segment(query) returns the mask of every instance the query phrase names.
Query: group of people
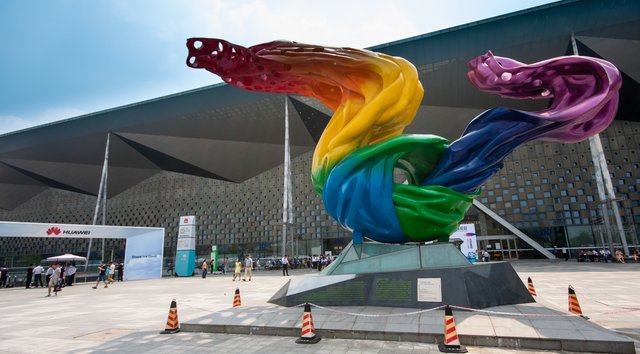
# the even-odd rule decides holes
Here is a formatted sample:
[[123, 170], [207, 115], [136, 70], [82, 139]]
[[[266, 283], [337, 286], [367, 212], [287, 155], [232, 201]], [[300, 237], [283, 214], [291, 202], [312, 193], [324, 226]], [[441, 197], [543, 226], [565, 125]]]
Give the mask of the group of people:
[[[75, 280], [75, 276], [77, 269], [74, 263], [69, 264], [53, 263], [46, 270], [40, 265], [31, 264], [26, 271], [24, 281], [25, 289], [43, 287], [48, 287], [48, 292], [47, 296], [51, 296], [52, 291], [56, 295], [64, 286], [72, 286]], [[0, 269], [0, 287], [13, 287], [15, 282], [9, 280], [16, 278], [10, 276], [10, 269], [3, 265]], [[42, 277], [44, 273], [45, 277], [44, 282]]]
[[490, 258], [490, 253], [486, 250], [480, 249], [477, 254], [477, 256], [479, 256], [480, 261], [483, 262], [489, 262], [491, 257]]
[[[224, 257], [221, 265], [214, 264], [213, 260], [207, 262], [205, 258], [200, 266], [201, 271], [201, 275], [204, 280], [209, 272], [213, 274], [215, 271], [222, 272], [223, 275], [226, 274], [228, 267], [228, 258]], [[168, 272], [173, 275], [173, 263], [169, 263], [169, 267]]]
[[65, 286], [72, 286], [75, 281], [75, 276], [77, 269], [74, 263], [69, 264], [53, 263], [45, 272], [43, 267], [39, 265], [35, 266], [32, 264], [28, 269], [25, 283], [25, 287], [28, 288], [33, 285], [35, 287], [42, 286], [42, 280], [41, 278], [44, 271], [45, 277], [45, 283], [47, 287], [47, 293], [46, 297], [50, 297], [52, 292], [57, 296], [58, 292], [62, 290]]
[[108, 288], [108, 285], [114, 283], [116, 280], [114, 280], [114, 276], [118, 276], [116, 277], [117, 281], [123, 281], [124, 263], [115, 263], [110, 261], [108, 265], [104, 263], [106, 262], [101, 262], [97, 268], [98, 272], [98, 276], [97, 280], [96, 285], [91, 288], [96, 289], [101, 282], [105, 283], [104, 284], [104, 288]]
[[234, 273], [232, 281], [236, 281], [236, 277], [240, 282], [242, 270], [244, 269], [244, 278], [242, 278], [242, 281], [251, 281], [252, 275], [252, 271], [255, 266], [254, 262], [250, 255], [247, 254], [242, 262], [240, 258], [237, 258], [234, 267]]
[[[599, 251], [595, 249], [591, 250], [581, 250], [578, 255], [578, 262], [605, 262], [626, 263], [626, 258], [624, 252], [620, 249], [616, 249], [612, 255], [611, 250], [603, 248], [599, 250]], [[631, 259], [637, 264], [640, 260], [640, 250], [634, 248], [631, 252]]]

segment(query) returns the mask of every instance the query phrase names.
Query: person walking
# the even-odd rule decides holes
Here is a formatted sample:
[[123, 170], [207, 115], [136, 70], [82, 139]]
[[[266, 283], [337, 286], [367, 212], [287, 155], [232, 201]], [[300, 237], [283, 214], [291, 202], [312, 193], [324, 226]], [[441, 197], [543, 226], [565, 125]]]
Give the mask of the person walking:
[[27, 270], [25, 282], [25, 288], [29, 289], [31, 286], [33, 276], [34, 264], [31, 264]]
[[2, 265], [2, 267], [0, 267], [0, 287], [6, 287], [7, 285], [7, 281], [9, 273], [9, 269], [5, 266], [7, 265]]
[[[244, 265], [245, 271], [243, 281], [251, 281], [252, 271], [253, 265], [253, 261], [250, 255], [246, 255], [245, 258]], [[248, 280], [247, 278], [248, 276]]]
[[40, 287], [44, 287], [42, 280], [42, 274], [44, 273], [44, 269], [41, 265], [37, 265], [33, 270], [33, 275], [34, 279], [33, 281], [34, 285], [37, 289], [40, 285]]
[[237, 278], [239, 282], [241, 278], [242, 264], [242, 263], [238, 257], [235, 263], [234, 273], [232, 281], [235, 281], [237, 276]]
[[286, 255], [281, 259], [283, 276], [289, 276], [288, 270], [289, 266], [288, 256]]
[[116, 269], [116, 267], [115, 263], [111, 262], [110, 261], [109, 270], [109, 283], [111, 284], [115, 282], [114, 278]]
[[45, 297], [50, 297], [51, 295], [51, 291], [53, 290], [56, 297], [59, 290], [59, 286], [58, 281], [59, 283], [61, 271], [59, 266], [56, 262], [49, 268], [53, 270], [52, 271], [50, 278], [49, 276], [48, 287], [48, 293]]
[[45, 284], [49, 284], [51, 276], [53, 275], [54, 270], [53, 265], [51, 265], [47, 268], [45, 276]]
[[77, 268], [75, 267], [75, 263], [71, 263], [70, 267], [69, 265], [66, 272], [66, 285], [68, 286], [72, 286], [74, 282], [75, 278], [75, 275], [77, 271]]
[[226, 274], [228, 270], [229, 261], [227, 257], [224, 257], [223, 262], [223, 267], [222, 272], [223, 270], [223, 275], [227, 275]]
[[123, 281], [123, 275], [124, 265], [121, 261], [117, 266], [117, 281]]
[[205, 279], [206, 279], [208, 269], [207, 267], [207, 263], [206, 259], [204, 259], [201, 266], [202, 278]]
[[99, 266], [98, 267], [98, 278], [96, 284], [93, 288], [93, 289], [97, 289], [98, 284], [102, 281], [104, 282], [104, 288], [108, 288], [107, 280], [106, 275], [107, 267], [104, 262], [101, 262]]
[[569, 259], [569, 253], [566, 247], [562, 247], [561, 251], [564, 259], [566, 260], [564, 261], [568, 261]]

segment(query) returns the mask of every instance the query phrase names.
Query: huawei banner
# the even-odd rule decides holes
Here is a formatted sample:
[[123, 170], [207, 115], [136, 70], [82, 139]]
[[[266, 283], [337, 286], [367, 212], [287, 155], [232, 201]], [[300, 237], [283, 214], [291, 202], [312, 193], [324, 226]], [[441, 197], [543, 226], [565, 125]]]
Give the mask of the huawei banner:
[[[124, 266], [124, 280], [134, 280], [160, 278], [162, 271], [164, 236], [164, 228], [133, 227], [63, 224], [25, 223], [17, 222], [0, 222], [0, 237], [30, 237], [53, 238], [94, 238], [99, 239], [103, 238], [126, 239]], [[88, 269], [93, 273], [96, 269]]]
[[193, 274], [195, 266], [196, 231], [195, 216], [181, 216], [180, 219], [176, 251], [175, 272], [176, 276], [190, 276]]

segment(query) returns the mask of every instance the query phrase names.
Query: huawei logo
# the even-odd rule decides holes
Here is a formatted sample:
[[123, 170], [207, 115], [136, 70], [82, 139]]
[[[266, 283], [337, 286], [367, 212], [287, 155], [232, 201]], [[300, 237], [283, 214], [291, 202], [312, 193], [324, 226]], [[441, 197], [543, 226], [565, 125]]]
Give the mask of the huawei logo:
[[188, 217], [187, 219], [186, 217], [184, 220], [184, 223], [188, 223], [189, 221]]
[[51, 234], [58, 235], [62, 232], [61, 231], [58, 227], [51, 227], [46, 231], [47, 235], [53, 235]]

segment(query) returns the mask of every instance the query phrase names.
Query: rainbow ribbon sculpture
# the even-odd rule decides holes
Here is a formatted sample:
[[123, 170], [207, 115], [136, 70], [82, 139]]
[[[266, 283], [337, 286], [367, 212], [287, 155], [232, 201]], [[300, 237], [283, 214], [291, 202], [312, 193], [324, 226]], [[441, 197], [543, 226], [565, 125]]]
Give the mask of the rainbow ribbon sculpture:
[[[604, 60], [582, 57], [561, 57], [529, 65], [488, 53], [471, 61], [468, 77], [478, 89], [517, 99], [553, 98], [550, 108], [539, 112], [525, 112], [501, 107], [488, 110], [474, 119], [459, 139], [451, 143], [445, 139], [434, 135], [402, 135], [404, 128], [411, 123], [422, 100], [423, 90], [415, 67], [405, 59], [359, 49], [326, 47], [283, 41], [276, 41], [246, 48], [219, 39], [191, 38], [186, 41], [189, 52], [186, 64], [193, 68], [203, 68], [219, 76], [229, 84], [246, 90], [303, 95], [316, 98], [333, 110], [334, 114], [324, 131], [314, 153], [312, 165], [312, 180], [317, 192], [321, 194], [326, 208], [343, 226], [353, 231], [355, 242], [361, 242], [363, 236], [380, 242], [393, 243], [445, 240], [455, 231], [484, 181], [502, 167], [502, 160], [517, 146], [533, 140], [577, 142], [603, 131], [615, 117], [621, 80], [618, 69]], [[394, 183], [394, 172], [397, 168], [405, 172], [407, 183]]]

